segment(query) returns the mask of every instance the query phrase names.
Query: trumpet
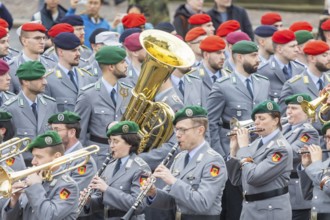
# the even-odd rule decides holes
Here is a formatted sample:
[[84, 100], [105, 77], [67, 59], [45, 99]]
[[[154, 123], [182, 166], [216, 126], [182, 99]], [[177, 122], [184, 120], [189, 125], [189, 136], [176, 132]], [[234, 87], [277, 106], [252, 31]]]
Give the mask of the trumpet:
[[[249, 134], [254, 133], [260, 132], [266, 130], [261, 128], [257, 129], [256, 127], [251, 127], [249, 128], [248, 129]], [[237, 135], [237, 132], [233, 131], [231, 131], [227, 133], [226, 136], [229, 137]]]
[[[12, 192], [12, 184], [17, 181], [22, 179], [33, 173], [37, 172], [42, 171], [42, 176], [43, 180], [47, 181], [51, 181], [55, 177], [63, 174], [67, 172], [78, 168], [86, 164], [89, 160], [91, 154], [96, 153], [100, 150], [99, 146], [95, 145], [91, 145], [79, 150], [60, 157], [48, 163], [38, 166], [29, 168], [25, 170], [14, 172], [10, 171], [6, 168], [0, 165], [0, 192], [1, 198], [9, 198], [13, 194], [22, 190], [26, 188], [18, 190]], [[69, 164], [73, 161], [85, 157], [85, 160], [76, 165], [72, 167], [68, 167], [60, 172], [53, 174], [52, 171], [55, 167], [58, 167], [65, 164]]]
[[[150, 182], [149, 183], [144, 190], [140, 192], [131, 208], [128, 211], [122, 218], [121, 216], [121, 220], [130, 220], [132, 217], [134, 213], [134, 212], [139, 206], [142, 202], [143, 200], [146, 196], [148, 192], [151, 188], [154, 183], [156, 182], [156, 178], [152, 175], [148, 178], [150, 178]], [[161, 165], [163, 165], [167, 166], [171, 160], [179, 146], [179, 143], [177, 143], [177, 144], [173, 146], [169, 153], [168, 153], [166, 157], [161, 163]]]
[[322, 104], [328, 97], [330, 93], [328, 92], [326, 92], [326, 93], [315, 99], [309, 102], [308, 102], [304, 100], [301, 102], [301, 106], [303, 110], [308, 116], [310, 119], [311, 117], [312, 122], [315, 122], [316, 115], [317, 109], [320, 105], [321, 107], [318, 113], [318, 117], [321, 123], [323, 124], [327, 122], [322, 118], [322, 114], [327, 112], [328, 111], [330, 107], [326, 104]]
[[[18, 136], [0, 144], [0, 162], [6, 161], [8, 159], [16, 156], [21, 154], [26, 151], [28, 150], [27, 146], [31, 141], [31, 139], [27, 137], [19, 139]], [[25, 148], [21, 150], [19, 149], [23, 146], [25, 146]], [[9, 151], [3, 154], [3, 151], [7, 151], [7, 150]]]
[[[297, 151], [297, 153], [301, 155], [311, 153], [307, 150], [301, 150]], [[326, 150], [324, 149], [323, 148], [322, 153], [325, 153], [330, 152], [330, 150]]]
[[[93, 192], [93, 189], [90, 187], [88, 187], [87, 190], [88, 190], [87, 192], [80, 202], [79, 201], [78, 209], [77, 213], [80, 214], [82, 211], [87, 202], [89, 197], [90, 197]], [[109, 153], [106, 158], [102, 165], [102, 166], [97, 172], [95, 176], [96, 176], [100, 177], [103, 173], [107, 166], [108, 165], [114, 162], [117, 159], [112, 159], [112, 154]]]

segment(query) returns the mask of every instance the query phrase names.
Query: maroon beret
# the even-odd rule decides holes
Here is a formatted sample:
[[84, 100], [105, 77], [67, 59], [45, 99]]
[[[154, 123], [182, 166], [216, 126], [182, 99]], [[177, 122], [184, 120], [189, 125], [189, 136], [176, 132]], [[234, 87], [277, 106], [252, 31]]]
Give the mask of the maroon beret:
[[133, 51], [137, 51], [142, 49], [143, 48], [139, 40], [140, 33], [134, 33], [132, 34], [125, 39], [124, 44], [124, 45], [128, 50]]
[[213, 36], [209, 36], [202, 40], [199, 47], [200, 47], [201, 50], [209, 52], [213, 52], [225, 49], [226, 45], [225, 41], [220, 37], [215, 35], [211, 35]]
[[4, 60], [0, 59], [0, 74], [1, 76], [5, 74], [9, 71], [9, 66]]
[[272, 41], [275, 43], [280, 44], [285, 44], [296, 39], [295, 36], [294, 32], [290, 30], [286, 30], [288, 29], [284, 30], [279, 30], [274, 33], [272, 37]]
[[195, 14], [191, 16], [188, 21], [191, 25], [201, 25], [207, 23], [211, 21], [211, 17], [207, 14]]
[[330, 49], [329, 45], [323, 41], [319, 40], [311, 40], [306, 43], [303, 49], [304, 53], [308, 55], [318, 55], [324, 53]]
[[228, 34], [226, 38], [226, 39], [229, 44], [234, 44], [240, 41], [244, 40], [251, 41], [251, 38], [245, 33], [241, 31], [236, 31], [238, 32], [233, 32]]

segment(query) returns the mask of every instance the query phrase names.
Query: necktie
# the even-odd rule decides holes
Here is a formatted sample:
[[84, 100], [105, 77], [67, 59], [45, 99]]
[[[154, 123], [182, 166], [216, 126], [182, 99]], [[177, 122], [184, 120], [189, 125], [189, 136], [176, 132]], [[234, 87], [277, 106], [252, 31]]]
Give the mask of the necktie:
[[319, 84], [319, 91], [320, 91], [324, 88], [324, 84], [322, 79], [320, 77], [317, 83]]
[[113, 88], [110, 95], [111, 95], [111, 98], [114, 104], [115, 107], [116, 105], [116, 92], [115, 88]]
[[190, 157], [188, 152], [185, 157], [184, 166], [185, 168], [188, 163], [189, 163]]
[[78, 90], [78, 87], [74, 78], [74, 72], [70, 70], [68, 73], [69, 76], [71, 81], [74, 85], [77, 90]]
[[260, 141], [258, 144], [257, 150], [258, 149], [262, 146], [263, 146], [263, 142], [261, 138]]
[[2, 106], [3, 100], [1, 95], [0, 98], [0, 106]]
[[118, 160], [115, 167], [113, 174], [113, 176], [117, 173], [120, 168], [121, 164], [121, 159], [118, 159]]
[[35, 104], [34, 102], [31, 106], [33, 114], [34, 114], [36, 119], [38, 119], [37, 106], [36, 102]]
[[246, 79], [246, 86], [249, 92], [252, 99], [254, 98], [251, 85], [251, 80], [250, 79]]
[[184, 91], [183, 82], [181, 79], [179, 82], [179, 90], [181, 93], [183, 97], [184, 95]]
[[286, 80], [289, 80], [292, 76], [290, 69], [286, 66], [284, 66], [283, 71], [283, 72], [285, 76]]
[[213, 83], [215, 83], [217, 79], [217, 76], [216, 75], [212, 75]]

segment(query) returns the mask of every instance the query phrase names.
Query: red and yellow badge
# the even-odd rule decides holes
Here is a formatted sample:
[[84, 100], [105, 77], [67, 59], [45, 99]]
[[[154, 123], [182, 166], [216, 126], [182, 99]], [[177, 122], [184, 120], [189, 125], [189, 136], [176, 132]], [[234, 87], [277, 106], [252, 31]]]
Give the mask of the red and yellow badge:
[[14, 158], [10, 158], [6, 160], [7, 167], [8, 166], [12, 166], [15, 162], [15, 158], [13, 157]]
[[310, 138], [310, 136], [306, 133], [305, 133], [300, 137], [300, 141], [304, 143], [308, 142]]
[[87, 169], [85, 165], [82, 165], [84, 166], [78, 167], [78, 172], [81, 176], [82, 175], [86, 173], [86, 169]]
[[220, 171], [220, 167], [216, 166], [217, 165], [212, 165], [211, 170], [210, 168], [210, 172], [211, 176], [216, 177], [214, 176], [218, 176]]
[[68, 199], [71, 193], [68, 189], [64, 188], [60, 191], [60, 194], [59, 195], [62, 200], [64, 200]]
[[272, 157], [272, 161], [275, 162], [279, 162], [281, 160], [282, 156], [282, 154], [278, 152], [275, 152]]
[[144, 186], [145, 182], [146, 183], [148, 176], [144, 175], [141, 175], [140, 177], [139, 184], [140, 182], [140, 186]]

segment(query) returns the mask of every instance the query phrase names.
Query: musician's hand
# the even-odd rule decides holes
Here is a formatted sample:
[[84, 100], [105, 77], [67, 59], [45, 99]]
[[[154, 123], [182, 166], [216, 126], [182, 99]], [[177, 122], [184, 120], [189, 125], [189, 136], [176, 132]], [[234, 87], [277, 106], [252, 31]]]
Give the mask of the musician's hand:
[[108, 187], [108, 184], [101, 178], [97, 176], [95, 176], [92, 180], [90, 186], [92, 187], [90, 188], [96, 189], [102, 192], [105, 192]]
[[171, 173], [169, 169], [165, 166], [161, 164], [161, 165], [158, 166], [155, 170], [154, 174], [153, 174], [156, 178], [160, 178], [168, 185], [173, 185], [176, 181], [177, 180]]
[[[88, 193], [88, 189], [86, 188], [85, 187], [83, 191], [80, 191], [79, 203], [80, 202], [82, 202], [85, 198], [86, 194]], [[90, 197], [88, 197], [86, 201], [86, 203], [87, 205], [90, 201]]]
[[249, 144], [249, 132], [247, 128], [241, 128], [237, 130], [237, 138], [238, 144], [240, 148], [245, 147], [247, 147]]
[[[233, 135], [231, 136], [230, 137], [230, 156], [232, 157], [236, 157], [237, 152], [239, 148], [237, 137], [237, 135]], [[236, 128], [235, 128], [230, 132], [234, 132], [236, 133], [238, 129]]]
[[39, 174], [35, 173], [33, 173], [28, 176], [27, 177], [25, 180], [26, 184], [29, 186], [33, 185], [34, 184], [40, 183], [41, 184], [43, 179], [42, 178], [42, 172], [39, 172]]
[[[312, 162], [311, 158], [310, 153], [306, 153], [301, 155], [302, 166], [305, 168], [309, 166]], [[305, 146], [301, 148], [301, 151], [308, 151], [308, 147], [306, 144]]]
[[145, 191], [147, 187], [151, 184], [152, 184], [152, 185], [146, 194], [146, 195], [151, 197], [155, 197], [157, 192], [157, 189], [154, 184], [151, 183], [152, 181], [150, 177], [149, 177], [141, 187], [141, 189], [140, 187], [141, 191]]
[[310, 145], [309, 148], [308, 147], [311, 156], [311, 160], [313, 163], [317, 161], [322, 161], [322, 150], [320, 146], [316, 145]]
[[10, 203], [9, 204], [10, 208], [13, 208], [16, 204], [22, 192], [22, 188], [23, 190], [26, 186], [26, 183], [24, 182], [18, 181], [20, 182], [15, 182], [12, 186], [12, 192], [18, 191], [17, 192], [12, 194], [10, 199]]

